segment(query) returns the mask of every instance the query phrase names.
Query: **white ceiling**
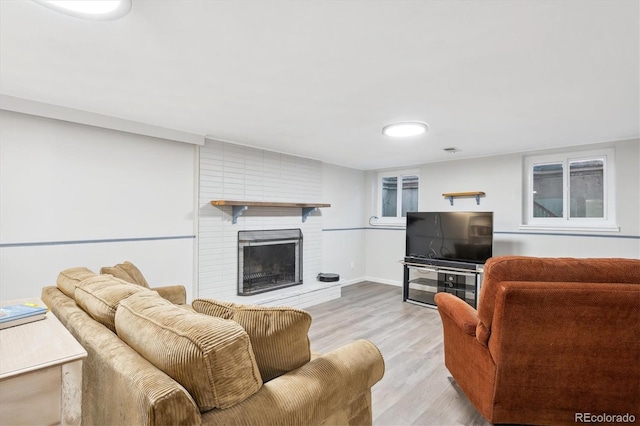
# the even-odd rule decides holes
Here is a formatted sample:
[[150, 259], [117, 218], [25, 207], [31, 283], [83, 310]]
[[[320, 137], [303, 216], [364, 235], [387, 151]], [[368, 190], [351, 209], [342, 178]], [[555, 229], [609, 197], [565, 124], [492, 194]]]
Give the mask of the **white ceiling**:
[[[0, 0], [0, 94], [127, 119], [365, 170], [418, 164], [436, 161], [628, 139], [640, 138], [640, 8], [638, 0], [432, 1], [302, 1], [134, 0], [130, 14], [117, 21], [95, 22], [64, 16], [27, 0]], [[380, 134], [384, 125], [397, 120], [421, 120], [431, 125], [428, 134], [406, 140], [393, 140]], [[462, 149], [457, 155], [443, 152], [447, 146]]]

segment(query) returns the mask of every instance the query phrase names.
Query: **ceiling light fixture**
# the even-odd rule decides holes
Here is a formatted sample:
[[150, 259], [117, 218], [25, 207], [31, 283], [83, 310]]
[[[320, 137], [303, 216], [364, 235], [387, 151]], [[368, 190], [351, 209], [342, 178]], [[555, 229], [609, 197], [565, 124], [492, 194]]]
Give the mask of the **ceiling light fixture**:
[[129, 13], [132, 4], [132, 0], [32, 0], [35, 2], [52, 10], [76, 17], [80, 18], [96, 20], [112, 20], [120, 18]]
[[427, 123], [416, 121], [411, 121], [409, 122], [398, 122], [389, 124], [383, 127], [382, 132], [384, 135], [392, 137], [406, 137], [415, 136], [424, 133], [429, 129]]

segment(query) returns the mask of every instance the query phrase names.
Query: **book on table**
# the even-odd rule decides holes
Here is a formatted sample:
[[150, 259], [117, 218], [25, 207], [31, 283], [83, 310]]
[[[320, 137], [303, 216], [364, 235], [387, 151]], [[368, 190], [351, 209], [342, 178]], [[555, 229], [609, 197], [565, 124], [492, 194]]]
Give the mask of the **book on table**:
[[0, 307], [0, 330], [6, 328], [28, 323], [44, 319], [48, 310], [48, 308], [26, 303]]

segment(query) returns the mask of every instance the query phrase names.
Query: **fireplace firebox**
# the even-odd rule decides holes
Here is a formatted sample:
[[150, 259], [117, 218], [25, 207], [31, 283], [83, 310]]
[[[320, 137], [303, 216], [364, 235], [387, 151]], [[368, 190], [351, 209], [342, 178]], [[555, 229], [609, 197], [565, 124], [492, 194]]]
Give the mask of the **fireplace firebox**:
[[302, 269], [303, 237], [300, 229], [281, 229], [277, 230], [238, 231], [238, 295], [245, 296], [302, 284]]

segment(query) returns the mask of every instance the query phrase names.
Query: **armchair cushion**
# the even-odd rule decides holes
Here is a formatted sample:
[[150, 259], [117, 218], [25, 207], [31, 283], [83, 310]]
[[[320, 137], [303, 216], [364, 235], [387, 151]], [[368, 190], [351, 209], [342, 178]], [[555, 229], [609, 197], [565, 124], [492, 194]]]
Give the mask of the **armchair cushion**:
[[249, 337], [239, 324], [234, 322], [193, 312], [175, 305], [152, 292], [142, 292], [128, 298], [120, 304], [115, 317], [115, 323], [118, 336], [153, 364], [182, 385], [193, 397], [201, 412], [216, 408], [228, 408], [244, 400], [258, 391], [262, 385], [262, 381], [251, 346]]
[[266, 307], [255, 305], [247, 305], [224, 302], [208, 299], [197, 299], [192, 302], [193, 308], [198, 312], [213, 316], [235, 321], [242, 326], [249, 336], [260, 372], [265, 382], [297, 368], [309, 362], [311, 355], [308, 334], [311, 323], [311, 316], [303, 310], [286, 307]]

